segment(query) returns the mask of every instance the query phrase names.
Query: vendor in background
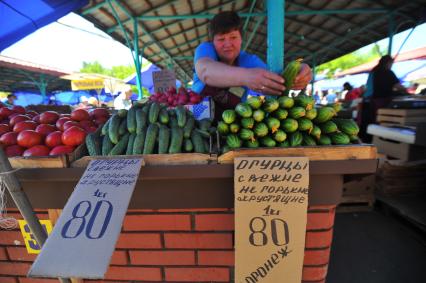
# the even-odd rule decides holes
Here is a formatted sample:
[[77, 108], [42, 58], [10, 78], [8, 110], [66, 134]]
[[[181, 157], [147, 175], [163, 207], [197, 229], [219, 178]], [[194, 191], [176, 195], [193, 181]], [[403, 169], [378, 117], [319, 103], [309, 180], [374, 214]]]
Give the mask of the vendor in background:
[[84, 95], [80, 97], [80, 103], [74, 108], [77, 109], [88, 109], [89, 107], [88, 98]]
[[371, 70], [367, 83], [367, 89], [363, 95], [363, 102], [361, 108], [361, 115], [359, 120], [360, 126], [360, 136], [363, 142], [371, 142], [372, 137], [366, 133], [368, 125], [374, 123], [376, 119], [378, 109], [386, 107], [392, 100], [395, 96], [407, 93], [405, 88], [401, 85], [399, 80], [391, 69], [394, 60], [389, 54], [381, 57], [378, 64]]
[[353, 100], [361, 97], [362, 93], [360, 88], [353, 88], [353, 87], [349, 82], [345, 82], [343, 85], [343, 89], [346, 91], [346, 95], [345, 96], [344, 101], [351, 101]]
[[[216, 119], [220, 118], [221, 114], [224, 110], [234, 108], [240, 101], [244, 101], [247, 96], [247, 88], [256, 92], [268, 95], [281, 95], [285, 89], [284, 84], [284, 79], [279, 75], [267, 70], [267, 65], [257, 56], [241, 50], [242, 40], [242, 25], [241, 20], [237, 13], [231, 11], [227, 11], [218, 14], [212, 19], [209, 25], [209, 31], [210, 41], [200, 44], [195, 51], [194, 62], [195, 69], [192, 90], [203, 96], [211, 96], [215, 102], [215, 113]], [[307, 64], [302, 64], [301, 70], [296, 78], [293, 88], [298, 90], [306, 87], [312, 77], [312, 73], [310, 68]], [[243, 93], [236, 91], [234, 87], [243, 87]]]
[[123, 91], [114, 99], [114, 108], [118, 110], [123, 109], [130, 109], [131, 105], [132, 107], [131, 95], [132, 97], [132, 92], [131, 87], [127, 85]]
[[7, 99], [4, 101], [3, 102], [4, 105], [8, 107], [10, 107], [14, 105], [14, 101], [17, 99], [16, 95], [12, 94], [8, 94], [10, 95], [7, 95]]

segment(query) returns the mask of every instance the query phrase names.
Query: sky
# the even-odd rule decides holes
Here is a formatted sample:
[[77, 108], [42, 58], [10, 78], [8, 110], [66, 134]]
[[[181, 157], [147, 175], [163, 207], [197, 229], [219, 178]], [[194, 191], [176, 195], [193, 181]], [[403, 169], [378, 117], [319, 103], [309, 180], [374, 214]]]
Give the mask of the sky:
[[[1, 52], [2, 55], [20, 59], [43, 65], [57, 68], [67, 72], [79, 71], [84, 62], [92, 62], [97, 61], [101, 63], [104, 67], [111, 68], [112, 66], [133, 64], [131, 53], [127, 47], [111, 38], [110, 36], [96, 28], [93, 24], [76, 14], [70, 13], [57, 21], [38, 30]], [[414, 31], [403, 47], [402, 52], [426, 46], [426, 23], [416, 27]], [[397, 34], [394, 38], [393, 53], [397, 52], [410, 30]], [[385, 39], [377, 43], [382, 46], [387, 46], [389, 40]]]

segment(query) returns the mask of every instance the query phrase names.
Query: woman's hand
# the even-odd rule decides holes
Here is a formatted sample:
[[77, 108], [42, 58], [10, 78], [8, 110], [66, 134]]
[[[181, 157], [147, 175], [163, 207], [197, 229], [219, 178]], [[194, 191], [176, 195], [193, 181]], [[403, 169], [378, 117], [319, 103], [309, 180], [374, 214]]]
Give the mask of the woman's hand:
[[260, 68], [251, 68], [245, 69], [244, 76], [244, 85], [253, 90], [262, 93], [270, 95], [281, 95], [285, 89], [284, 84], [284, 79], [279, 75]]
[[303, 63], [301, 64], [301, 68], [298, 75], [296, 76], [292, 89], [296, 90], [300, 90], [305, 88], [309, 83], [312, 79], [312, 71], [310, 67], [307, 64]]

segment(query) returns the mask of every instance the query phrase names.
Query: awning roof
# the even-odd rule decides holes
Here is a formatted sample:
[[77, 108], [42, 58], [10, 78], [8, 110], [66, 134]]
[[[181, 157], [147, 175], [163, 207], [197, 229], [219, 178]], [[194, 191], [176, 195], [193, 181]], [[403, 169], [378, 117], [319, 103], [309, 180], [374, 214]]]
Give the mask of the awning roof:
[[[161, 67], [165, 67], [172, 63], [179, 79], [186, 82], [192, 78], [194, 49], [202, 42], [208, 40], [207, 28], [209, 19], [220, 11], [234, 10], [240, 13], [244, 21], [244, 42], [249, 52], [257, 54], [262, 58], [266, 59], [267, 34], [265, 7], [265, 1], [247, 0], [216, 0], [202, 1], [198, 0], [144, 1], [137, 0], [109, 1], [94, 1], [77, 12], [117, 40], [126, 44], [126, 38], [132, 46], [136, 28], [139, 35], [139, 45], [143, 52], [144, 57]], [[302, 57], [311, 65], [316, 61], [316, 65], [329, 61], [369, 44], [385, 38], [389, 35], [389, 21], [391, 18], [396, 33], [418, 25], [424, 20], [424, 1], [388, 0], [377, 1], [369, 0], [343, 0], [339, 1], [325, 0], [320, 1], [286, 0], [285, 37], [285, 55], [287, 59]], [[134, 26], [134, 19], [138, 21]], [[125, 34], [121, 26], [126, 30]]]
[[69, 90], [71, 86], [69, 81], [59, 77], [69, 74], [65, 72], [54, 68], [48, 67], [9, 57], [0, 55], [0, 91], [12, 92], [18, 90], [23, 91], [40, 92], [40, 87], [45, 87], [47, 92], [63, 90]]
[[87, 4], [88, 0], [35, 0], [27, 1], [5, 0], [0, 0], [0, 51], [6, 48], [38, 29], [46, 25]]
[[[402, 53], [397, 56], [394, 60], [394, 62], [398, 62], [411, 60], [426, 59], [426, 47], [422, 47], [424, 48], [420, 48]], [[366, 63], [343, 71], [335, 75], [338, 77], [366, 72], [368, 72], [371, 70], [378, 64], [379, 60], [380, 59], [376, 59]]]

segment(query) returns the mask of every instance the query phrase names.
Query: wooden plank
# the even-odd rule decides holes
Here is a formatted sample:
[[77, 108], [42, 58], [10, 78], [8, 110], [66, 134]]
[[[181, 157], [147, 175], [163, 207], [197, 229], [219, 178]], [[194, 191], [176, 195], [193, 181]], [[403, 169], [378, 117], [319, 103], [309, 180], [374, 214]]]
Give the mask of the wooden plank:
[[417, 116], [425, 116], [426, 114], [426, 109], [398, 109], [384, 108], [380, 108], [382, 109], [378, 109], [378, 115], [398, 116], [410, 117]]
[[297, 147], [287, 148], [269, 148], [247, 149], [240, 149], [228, 152], [218, 157], [218, 162], [222, 164], [233, 163], [234, 157], [261, 156], [290, 156], [288, 157], [307, 156], [311, 160], [337, 160], [360, 159], [377, 159], [377, 151], [375, 146], [371, 145], [362, 144], [360, 145], [328, 146]]
[[60, 156], [52, 156], [30, 157], [25, 157], [21, 156], [13, 157], [9, 157], [9, 161], [13, 169], [14, 168], [66, 168], [68, 164], [67, 155], [62, 155]]
[[128, 158], [143, 158], [146, 165], [164, 165], [203, 164], [208, 164], [217, 163], [217, 157], [213, 155], [197, 153], [181, 153], [177, 154], [160, 154], [138, 155], [131, 155], [109, 156], [85, 156], [71, 163], [71, 167], [87, 167], [90, 161], [94, 159], [105, 159]]
[[409, 123], [413, 124], [414, 123], [422, 123], [426, 122], [426, 116], [424, 117], [405, 117], [393, 116], [377, 115], [377, 121], [380, 122], [393, 122], [398, 123], [402, 125], [408, 124]]

